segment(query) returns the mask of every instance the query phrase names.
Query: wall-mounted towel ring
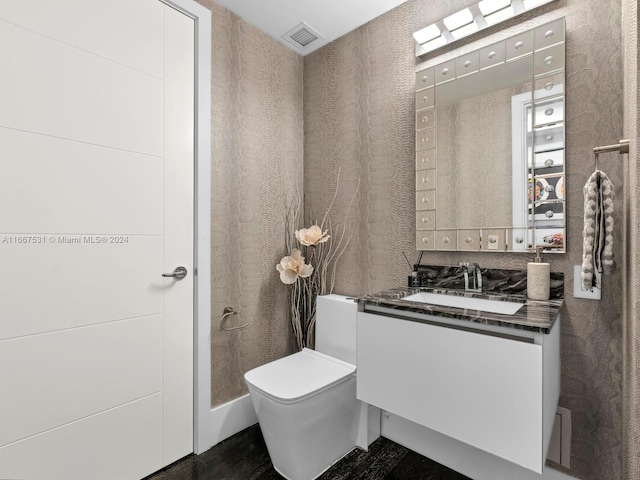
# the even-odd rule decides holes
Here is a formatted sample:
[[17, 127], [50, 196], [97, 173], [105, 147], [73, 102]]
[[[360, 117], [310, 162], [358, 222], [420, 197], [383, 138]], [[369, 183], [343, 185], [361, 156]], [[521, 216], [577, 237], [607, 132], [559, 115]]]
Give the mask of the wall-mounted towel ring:
[[248, 326], [248, 322], [243, 325], [232, 327], [225, 327], [225, 320], [229, 317], [233, 315], [237, 315], [239, 313], [230, 306], [224, 308], [222, 317], [220, 323], [220, 328], [225, 331], [229, 331], [244, 328]]

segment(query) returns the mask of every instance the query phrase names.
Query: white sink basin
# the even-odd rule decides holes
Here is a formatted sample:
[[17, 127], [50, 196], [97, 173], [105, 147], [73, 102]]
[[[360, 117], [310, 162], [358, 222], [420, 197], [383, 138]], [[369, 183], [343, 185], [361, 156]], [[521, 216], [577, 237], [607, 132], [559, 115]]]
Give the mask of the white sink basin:
[[516, 313], [523, 305], [523, 303], [512, 302], [479, 298], [467, 297], [432, 293], [428, 292], [420, 292], [403, 298], [405, 300], [428, 304], [466, 309], [478, 310], [493, 313], [512, 315]]

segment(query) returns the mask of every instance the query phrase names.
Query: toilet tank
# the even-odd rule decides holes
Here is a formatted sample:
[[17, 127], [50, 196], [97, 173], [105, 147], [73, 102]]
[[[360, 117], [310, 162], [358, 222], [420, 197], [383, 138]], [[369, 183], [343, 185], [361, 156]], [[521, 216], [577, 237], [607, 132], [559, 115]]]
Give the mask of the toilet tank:
[[356, 364], [356, 328], [357, 304], [355, 300], [341, 295], [332, 294], [323, 296], [318, 296], [316, 308], [316, 333], [315, 350], [354, 365]]

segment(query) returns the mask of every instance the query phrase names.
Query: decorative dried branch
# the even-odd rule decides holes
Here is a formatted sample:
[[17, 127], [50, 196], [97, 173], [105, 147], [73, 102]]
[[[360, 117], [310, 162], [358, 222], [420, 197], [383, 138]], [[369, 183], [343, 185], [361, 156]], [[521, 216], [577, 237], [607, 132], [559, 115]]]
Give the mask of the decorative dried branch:
[[314, 239], [310, 244], [299, 245], [296, 235], [302, 219], [302, 198], [298, 191], [294, 196], [288, 208], [285, 223], [286, 233], [285, 244], [289, 253], [300, 247], [305, 261], [297, 262], [290, 268], [297, 268], [305, 263], [314, 267], [313, 272], [307, 276], [292, 274], [293, 282], [289, 293], [291, 318], [292, 327], [298, 350], [305, 347], [314, 348], [315, 341], [316, 299], [318, 295], [332, 294], [335, 283], [336, 271], [338, 262], [344, 253], [353, 235], [349, 228], [349, 213], [359, 190], [359, 181], [350, 201], [348, 208], [345, 212], [345, 216], [338, 231], [326, 242], [325, 233], [332, 231], [332, 223], [330, 214], [339, 193], [340, 170], [338, 170], [334, 194], [319, 226], [320, 234], [316, 225], [304, 232], [310, 232]]

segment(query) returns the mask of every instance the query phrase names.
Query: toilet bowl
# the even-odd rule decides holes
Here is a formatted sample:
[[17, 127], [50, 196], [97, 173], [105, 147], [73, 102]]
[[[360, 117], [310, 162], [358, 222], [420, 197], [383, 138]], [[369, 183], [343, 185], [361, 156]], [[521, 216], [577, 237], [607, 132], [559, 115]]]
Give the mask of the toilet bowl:
[[372, 439], [367, 427], [368, 417], [367, 405], [356, 399], [355, 335], [357, 306], [354, 301], [338, 295], [329, 295], [317, 298], [316, 331], [316, 350], [307, 349], [253, 369], [245, 374], [245, 379], [273, 465], [280, 474], [290, 480], [311, 480], [316, 478], [356, 446], [366, 449]]

